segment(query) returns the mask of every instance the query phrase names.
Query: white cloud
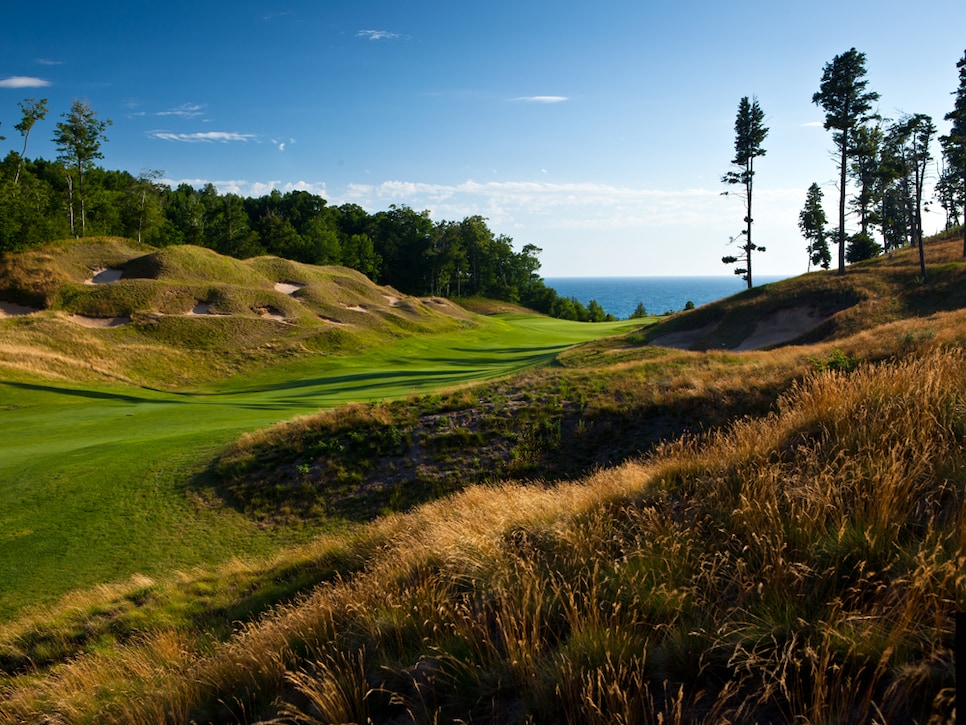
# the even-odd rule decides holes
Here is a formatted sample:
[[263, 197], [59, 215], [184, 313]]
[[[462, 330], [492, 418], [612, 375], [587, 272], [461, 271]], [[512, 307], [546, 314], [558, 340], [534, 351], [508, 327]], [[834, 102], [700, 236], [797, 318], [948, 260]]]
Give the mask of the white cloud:
[[219, 142], [223, 143], [236, 142], [245, 142], [255, 139], [255, 134], [246, 134], [231, 132], [218, 132], [176, 133], [161, 131], [148, 132], [148, 136], [162, 140], [193, 143], [198, 142]]
[[569, 97], [561, 96], [540, 95], [542, 96], [527, 96], [512, 98], [513, 101], [534, 103], [553, 104], [567, 101]]
[[370, 29], [366, 30], [361, 30], [356, 33], [356, 36], [368, 39], [374, 41], [379, 40], [396, 39], [401, 37], [401, 34], [383, 30], [375, 30]]
[[173, 109], [158, 112], [154, 115], [161, 116], [176, 116], [188, 118], [193, 118], [203, 114], [205, 105], [191, 104], [186, 103]]
[[40, 65], [49, 66], [57, 66], [62, 65], [62, 61], [58, 61], [50, 59], [43, 58], [39, 58], [35, 61]]
[[45, 87], [52, 85], [49, 81], [35, 77], [17, 76], [11, 76], [0, 80], [0, 88], [9, 88], [13, 89]]
[[279, 180], [271, 180], [267, 182], [254, 182], [246, 180], [233, 179], [227, 180], [195, 179], [164, 179], [160, 181], [174, 189], [181, 184], [187, 184], [199, 189], [210, 183], [222, 194], [234, 194], [245, 197], [251, 197], [255, 198], [269, 194], [274, 188], [284, 193], [292, 191], [306, 191], [324, 198], [328, 200], [329, 194], [324, 183], [320, 182], [308, 182], [301, 180], [294, 182], [283, 183]]
[[817, 127], [820, 128], [824, 127], [824, 122], [820, 121], [812, 121], [801, 124], [802, 127], [809, 128]]

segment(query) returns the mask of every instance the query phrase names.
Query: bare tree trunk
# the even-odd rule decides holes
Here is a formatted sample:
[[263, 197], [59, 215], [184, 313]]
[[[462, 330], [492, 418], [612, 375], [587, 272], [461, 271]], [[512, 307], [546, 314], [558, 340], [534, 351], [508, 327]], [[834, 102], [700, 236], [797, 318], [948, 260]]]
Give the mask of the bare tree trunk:
[[68, 197], [68, 209], [70, 229], [71, 235], [76, 237], [75, 228], [74, 203], [73, 200], [73, 180], [71, 174], [66, 173]]
[[847, 170], [847, 153], [848, 145], [847, 130], [843, 130], [842, 133], [840, 166], [840, 188], [839, 211], [838, 250], [838, 275], [845, 275], [845, 218], [846, 196]]

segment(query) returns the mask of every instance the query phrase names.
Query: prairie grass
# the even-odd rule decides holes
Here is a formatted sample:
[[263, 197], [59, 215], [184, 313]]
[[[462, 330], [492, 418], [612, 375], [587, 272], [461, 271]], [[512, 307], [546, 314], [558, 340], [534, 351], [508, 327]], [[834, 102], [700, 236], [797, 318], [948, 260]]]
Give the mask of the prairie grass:
[[[506, 441], [527, 441], [528, 464], [423, 505], [329, 533], [280, 555], [103, 587], [25, 616], [0, 630], [0, 722], [154, 723], [159, 722], [499, 722], [503, 723], [954, 722], [954, 612], [966, 609], [966, 355], [966, 313], [955, 305], [962, 265], [938, 244], [935, 292], [916, 283], [907, 257], [854, 266], [844, 281], [819, 273], [805, 278], [809, 296], [829, 294], [829, 320], [795, 346], [748, 353], [660, 350], [640, 345], [650, 333], [594, 344], [560, 357], [558, 366], [491, 384], [384, 405], [350, 407], [250, 434], [225, 451], [221, 464], [253, 485], [273, 475], [312, 476], [354, 430], [363, 446], [376, 443], [388, 428], [415, 442], [423, 424], [450, 435], [474, 421], [503, 426]], [[802, 300], [792, 288], [770, 286], [740, 300], [745, 317]], [[300, 269], [265, 260], [257, 269], [268, 278], [314, 285]], [[720, 339], [737, 338], [749, 323], [724, 313]], [[415, 300], [404, 313], [414, 319], [433, 307]], [[457, 449], [490, 439], [463, 435]]]
[[75, 722], [240, 721], [274, 718], [279, 722], [487, 721], [510, 722], [820, 722], [943, 722], [953, 718], [953, 617], [966, 603], [966, 522], [964, 460], [966, 361], [961, 351], [947, 350], [901, 361], [812, 374], [787, 392], [770, 415], [738, 422], [701, 440], [685, 439], [667, 444], [647, 458], [554, 486], [519, 485], [478, 486], [405, 515], [388, 516], [359, 531], [354, 545], [368, 552], [365, 567], [242, 626], [223, 641], [163, 629], [122, 649], [88, 654], [36, 676], [10, 680], [2, 710], [10, 720], [38, 721], [47, 715]]

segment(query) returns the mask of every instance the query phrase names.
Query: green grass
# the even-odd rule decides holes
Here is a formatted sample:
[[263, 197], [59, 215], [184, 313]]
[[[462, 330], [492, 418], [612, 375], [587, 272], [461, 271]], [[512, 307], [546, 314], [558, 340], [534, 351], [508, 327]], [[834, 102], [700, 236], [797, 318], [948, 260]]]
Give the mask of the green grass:
[[546, 363], [575, 343], [632, 328], [634, 323], [582, 324], [514, 314], [458, 333], [400, 338], [393, 344], [349, 357], [322, 356], [302, 357], [190, 392], [172, 393], [118, 385], [75, 385], [8, 373], [0, 384], [0, 422], [7, 433], [0, 442], [0, 616], [5, 619], [26, 605], [45, 603], [72, 589], [126, 578], [136, 572], [149, 574], [206, 564], [236, 556], [260, 556], [309, 534], [298, 529], [268, 530], [228, 507], [209, 505], [205, 472], [218, 451], [241, 434], [297, 415], [349, 402], [395, 398], [509, 374]]

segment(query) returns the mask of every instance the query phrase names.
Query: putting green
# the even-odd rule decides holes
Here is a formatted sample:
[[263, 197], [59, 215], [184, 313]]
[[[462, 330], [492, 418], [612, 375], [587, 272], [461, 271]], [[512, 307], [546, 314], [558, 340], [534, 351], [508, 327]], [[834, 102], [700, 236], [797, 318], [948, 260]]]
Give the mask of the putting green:
[[488, 320], [479, 327], [442, 335], [402, 337], [393, 344], [349, 357], [317, 356], [288, 362], [246, 377], [239, 376], [203, 390], [175, 393], [120, 386], [80, 386], [27, 378], [0, 380], [0, 417], [5, 435], [0, 440], [0, 619], [8, 618], [25, 606], [48, 602], [68, 591], [141, 573], [153, 575], [240, 557], [262, 555], [313, 532], [267, 531], [228, 507], [205, 505], [198, 483], [219, 449], [242, 433], [299, 415], [347, 402], [395, 398], [477, 380], [490, 379], [546, 363], [573, 344], [634, 329], [640, 322], [580, 324], [521, 314]]

